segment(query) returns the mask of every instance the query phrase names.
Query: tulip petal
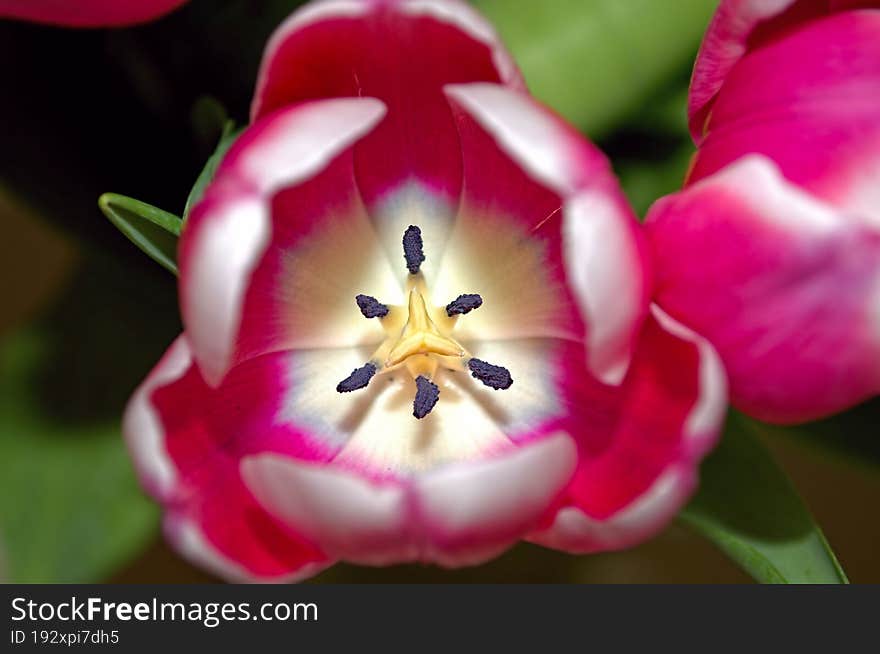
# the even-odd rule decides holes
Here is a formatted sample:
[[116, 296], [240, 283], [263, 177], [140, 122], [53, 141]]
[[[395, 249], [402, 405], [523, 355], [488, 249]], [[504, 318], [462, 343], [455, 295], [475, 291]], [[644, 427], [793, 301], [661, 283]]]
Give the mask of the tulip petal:
[[707, 342], [654, 306], [643, 330], [628, 373], [620, 387], [592, 388], [582, 380], [584, 393], [573, 395], [586, 403], [571, 415], [571, 432], [579, 446], [579, 464], [564, 501], [553, 523], [531, 535], [530, 540], [551, 547], [579, 553], [625, 548], [648, 538], [668, 523], [686, 501], [695, 487], [698, 463], [717, 441], [726, 410], [726, 381], [719, 357]]
[[312, 441], [288, 427], [273, 428], [275, 388], [282, 386], [284, 368], [268, 358], [238, 367], [218, 391], [208, 387], [193, 363], [185, 337], [180, 337], [133, 397], [124, 418], [124, 433], [142, 482], [155, 498], [166, 506], [165, 529], [170, 541], [190, 560], [229, 580], [287, 581], [308, 576], [330, 563], [323, 553], [265, 513], [256, 503], [239, 476], [238, 461], [242, 454], [252, 451], [280, 451], [313, 458], [327, 457], [330, 445]]
[[[455, 107], [465, 160], [465, 190], [458, 221], [446, 249], [444, 272], [482, 280], [493, 293], [494, 305], [489, 303], [462, 325], [463, 334], [493, 338], [537, 336], [587, 339], [590, 370], [608, 382], [619, 382], [624, 375], [638, 329], [647, 312], [648, 298], [647, 267], [637, 223], [603, 155], [557, 116], [528, 97], [494, 84], [449, 85], [446, 92]], [[451, 277], [438, 283], [438, 290], [460, 286], [464, 280]]]
[[697, 182], [750, 152], [762, 154], [775, 161], [787, 179], [828, 202], [874, 220], [880, 226], [880, 101], [880, 10], [846, 12], [814, 21], [747, 54], [730, 72], [714, 103], [705, 138], [695, 160], [689, 182]]
[[165, 449], [162, 421], [151, 401], [152, 393], [157, 389], [177, 381], [186, 374], [192, 364], [192, 357], [186, 337], [180, 336], [172, 344], [145, 380], [134, 393], [129, 401], [123, 419], [123, 433], [140, 481], [151, 495], [161, 501], [168, 499], [173, 492], [176, 482], [175, 468]]
[[476, 564], [496, 555], [538, 522], [564, 487], [574, 466], [574, 447], [565, 435], [552, 436], [492, 460], [455, 464], [400, 482], [374, 482], [339, 468], [311, 466], [295, 460], [269, 454], [247, 457], [242, 464], [243, 475], [249, 487], [268, 510], [296, 530], [319, 542], [332, 556], [350, 561], [375, 565], [417, 560], [451, 566]]
[[[182, 315], [191, 347], [207, 380], [216, 385], [234, 361], [243, 308], [252, 276], [273, 236], [273, 196], [285, 187], [301, 184], [319, 174], [384, 116], [384, 106], [375, 99], [348, 98], [310, 103], [280, 111], [250, 128], [237, 141], [224, 160], [201, 202], [194, 208], [183, 232], [180, 250], [180, 290]], [[303, 230], [302, 221], [287, 220], [289, 228]], [[280, 328], [270, 323], [269, 338], [275, 334], [270, 327]]]
[[114, 27], [131, 25], [150, 21], [166, 14], [184, 4], [187, 0], [106, 0], [0, 0], [0, 19], [12, 18], [72, 27]]
[[563, 433], [555, 433], [501, 457], [466, 465], [450, 466], [419, 478], [414, 483], [415, 509], [426, 532], [426, 548], [421, 557], [449, 567], [478, 564], [495, 556], [518, 540], [545, 517], [553, 503], [562, 493], [576, 465], [576, 449], [570, 437]]
[[386, 565], [396, 562], [415, 560], [418, 551], [408, 533], [407, 497], [404, 490], [396, 481], [378, 484], [342, 469], [323, 466], [312, 466], [293, 459], [266, 454], [245, 458], [241, 465], [242, 475], [249, 488], [268, 511], [321, 546], [335, 558], [368, 565]]
[[804, 421], [839, 411], [880, 391], [880, 232], [877, 228], [822, 203], [784, 180], [772, 162], [757, 155], [748, 157], [684, 191], [658, 202], [648, 216], [648, 231], [658, 264], [657, 299], [666, 311], [707, 337], [718, 349], [730, 376], [733, 403], [748, 414], [777, 423]]
[[452, 118], [441, 88], [446, 83], [485, 80], [523, 88], [522, 80], [510, 56], [501, 46], [491, 26], [465, 3], [457, 0], [393, 0], [389, 2], [334, 0], [310, 4], [293, 14], [276, 32], [267, 46], [252, 107], [254, 121], [279, 107], [309, 99], [345, 96], [380, 98], [388, 107], [388, 118], [357, 147], [356, 161], [358, 182], [367, 204], [371, 209], [391, 191], [413, 179], [445, 198], [454, 207], [461, 187], [461, 155]]
[[696, 60], [690, 90], [688, 111], [691, 133], [698, 146], [702, 141], [705, 124], [713, 108], [713, 101], [724, 84], [728, 75], [738, 62], [749, 50], [769, 42], [789, 30], [816, 18], [840, 11], [861, 8], [880, 7], [878, 0], [722, 0], [707, 31]]

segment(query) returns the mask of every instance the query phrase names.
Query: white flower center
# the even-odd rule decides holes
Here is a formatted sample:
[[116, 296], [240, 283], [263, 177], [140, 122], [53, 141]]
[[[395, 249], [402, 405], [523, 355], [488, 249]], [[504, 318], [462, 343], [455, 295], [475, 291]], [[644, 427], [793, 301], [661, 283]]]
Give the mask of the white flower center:
[[410, 274], [407, 279], [408, 306], [389, 306], [372, 297], [360, 295], [355, 298], [365, 318], [380, 320], [386, 337], [364, 366], [355, 370], [337, 386], [337, 392], [346, 393], [365, 388], [375, 375], [389, 373], [404, 367], [416, 382], [417, 391], [413, 406], [413, 415], [420, 419], [429, 414], [439, 400], [439, 387], [432, 381], [441, 367], [447, 370], [462, 373], [467, 369], [487, 386], [496, 390], [509, 388], [513, 381], [507, 369], [476, 359], [451, 335], [460, 317], [483, 305], [480, 295], [462, 295], [444, 307], [433, 306], [425, 301], [425, 295], [431, 297], [419, 266], [425, 260], [420, 228], [411, 225], [404, 234], [403, 245], [405, 257]]

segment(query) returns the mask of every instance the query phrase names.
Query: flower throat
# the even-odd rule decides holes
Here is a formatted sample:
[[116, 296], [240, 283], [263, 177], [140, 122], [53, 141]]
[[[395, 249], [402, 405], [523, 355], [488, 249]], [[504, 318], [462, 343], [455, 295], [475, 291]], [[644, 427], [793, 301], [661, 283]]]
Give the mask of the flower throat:
[[416, 226], [408, 226], [402, 241], [404, 257], [409, 274], [407, 280], [408, 300], [406, 306], [389, 306], [370, 296], [358, 295], [355, 299], [364, 318], [379, 320], [387, 337], [364, 366], [355, 370], [344, 380], [337, 385], [336, 392], [345, 393], [366, 388], [374, 376], [405, 368], [415, 380], [416, 392], [413, 404], [413, 416], [421, 420], [430, 414], [440, 398], [440, 389], [433, 380], [440, 368], [461, 372], [469, 370], [473, 377], [494, 390], [508, 389], [514, 381], [507, 369], [475, 358], [451, 335], [460, 317], [482, 306], [483, 298], [476, 294], [464, 294], [447, 304], [445, 308], [431, 306], [424, 300], [427, 293], [426, 283], [420, 269], [425, 259], [421, 230]]

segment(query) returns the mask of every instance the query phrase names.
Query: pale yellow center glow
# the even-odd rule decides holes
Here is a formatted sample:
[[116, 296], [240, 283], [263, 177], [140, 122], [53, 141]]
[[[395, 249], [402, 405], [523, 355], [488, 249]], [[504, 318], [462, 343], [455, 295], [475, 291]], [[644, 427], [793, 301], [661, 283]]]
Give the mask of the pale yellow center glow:
[[407, 277], [408, 302], [406, 306], [389, 306], [389, 311], [385, 318], [379, 318], [386, 337], [370, 359], [377, 366], [377, 374], [386, 373], [404, 367], [413, 377], [424, 376], [432, 380], [440, 366], [446, 369], [460, 371], [464, 369], [464, 364], [470, 356], [465, 348], [451, 336], [459, 316], [448, 317], [445, 307], [438, 307], [428, 304], [424, 299], [427, 294], [426, 281], [421, 273]]

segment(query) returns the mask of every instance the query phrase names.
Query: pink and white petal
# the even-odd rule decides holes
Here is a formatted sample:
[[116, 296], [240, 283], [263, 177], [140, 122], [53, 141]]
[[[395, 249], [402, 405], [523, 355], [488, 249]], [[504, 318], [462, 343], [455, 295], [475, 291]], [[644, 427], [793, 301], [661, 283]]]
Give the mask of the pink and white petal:
[[647, 228], [657, 262], [657, 296], [659, 304], [673, 316], [705, 335], [717, 348], [730, 375], [732, 402], [745, 412], [765, 420], [783, 423], [800, 422], [834, 413], [880, 392], [880, 233], [877, 228], [824, 203], [787, 182], [771, 161], [757, 155], [746, 158], [680, 193], [661, 200], [650, 211]]
[[371, 210], [391, 192], [409, 181], [419, 182], [455, 206], [461, 186], [461, 157], [453, 121], [442, 91], [443, 84], [485, 80], [523, 88], [522, 80], [513, 62], [499, 42], [491, 26], [465, 3], [457, 0], [368, 0], [364, 1], [334, 0], [311, 4], [296, 12], [278, 29], [267, 46], [252, 107], [254, 121], [279, 107], [309, 99], [346, 96], [374, 96], [388, 105], [388, 117], [357, 149], [357, 181]]
[[70, 27], [114, 27], [138, 24], [159, 18], [184, 4], [188, 0], [127, 0], [123, 2], [115, 0], [0, 0], [0, 19], [17, 19]]
[[319, 174], [375, 125], [384, 114], [384, 106], [375, 99], [349, 98], [308, 103], [280, 111], [254, 125], [239, 138], [224, 160], [201, 202], [195, 207], [183, 232], [180, 249], [180, 282], [181, 312], [193, 353], [208, 381], [216, 386], [233, 362], [245, 297], [253, 273], [274, 236], [272, 203], [274, 195], [284, 187], [301, 184]]
[[551, 547], [582, 553], [627, 547], [649, 538], [668, 523], [685, 502], [695, 486], [699, 461], [716, 444], [726, 409], [726, 379], [718, 356], [708, 342], [655, 307], [646, 322], [633, 361], [621, 387], [607, 387], [604, 397], [597, 388], [588, 395], [590, 403], [583, 416], [573, 412], [570, 429], [579, 446], [579, 464], [562, 506], [551, 526], [536, 531], [529, 539]]
[[386, 254], [380, 227], [365, 210], [353, 178], [352, 155], [350, 149], [314, 177], [275, 195], [272, 202], [272, 242], [251, 276], [244, 304], [233, 361], [237, 362], [269, 352], [296, 349], [344, 348], [368, 345], [367, 357], [385, 337], [379, 321], [364, 319], [355, 301], [357, 294], [367, 294], [386, 304], [405, 304], [402, 281], [406, 274], [401, 245], [403, 230], [396, 233], [396, 257], [400, 262], [395, 270]]
[[[649, 284], [646, 258], [638, 225], [604, 156], [559, 117], [524, 95], [491, 83], [447, 86], [447, 94], [455, 107], [465, 164], [465, 188], [458, 223], [445, 252], [449, 270], [482, 267], [475, 278], [494, 288], [497, 305], [485, 305], [464, 328], [489, 338], [551, 336], [582, 338], [586, 332], [590, 368], [608, 382], [618, 382], [623, 376], [639, 326], [647, 311]], [[535, 247], [502, 248], [506, 234]], [[463, 283], [459, 279], [440, 280], [437, 291]]]
[[386, 565], [418, 559], [418, 550], [411, 532], [412, 526], [409, 521], [407, 492], [400, 483], [391, 481], [378, 483], [337, 467], [313, 465], [294, 459], [270, 454], [260, 454], [244, 458], [240, 469], [245, 482], [263, 506], [280, 520], [322, 547], [331, 557], [365, 565]]
[[156, 483], [156, 474], [146, 476], [145, 482], [166, 508], [166, 533], [183, 554], [232, 579], [277, 580], [303, 575], [328, 562], [328, 558], [303, 537], [280, 524], [259, 507], [239, 477], [238, 460], [253, 452], [280, 452], [305, 459], [326, 460], [335, 452], [334, 445], [283, 421], [287, 369], [281, 356], [257, 358], [233, 369], [219, 389], [208, 387], [195, 364], [186, 365], [186, 341], [182, 338], [175, 343], [158, 368], [135, 395], [125, 417], [126, 441], [135, 444], [136, 455], [147, 459], [137, 467], [152, 473], [159, 464], [163, 473], [161, 486]]
[[[775, 161], [787, 179], [828, 202], [880, 222], [880, 100], [880, 10], [862, 10], [842, 13], [809, 23], [746, 55], [730, 72], [714, 104], [706, 136], [695, 160], [689, 181], [696, 182], [749, 153], [760, 153]], [[804, 153], [821, 153], [821, 156], [804, 156]]]
[[690, 89], [688, 110], [691, 133], [696, 143], [700, 145], [704, 136], [704, 127], [713, 109], [713, 101], [724, 84], [729, 73], [746, 53], [761, 46], [810, 21], [837, 12], [862, 8], [880, 7], [878, 0], [722, 0], [707, 31], [696, 60]]
[[696, 474], [685, 466], [666, 471], [649, 490], [626, 507], [610, 517], [601, 519], [593, 518], [576, 506], [566, 506], [560, 509], [549, 527], [534, 532], [528, 537], [528, 541], [551, 548], [577, 554], [584, 554], [625, 549], [645, 541], [658, 533], [672, 521], [690, 497], [696, 485]]
[[135, 391], [128, 403], [122, 421], [124, 438], [140, 482], [151, 496], [160, 502], [169, 499], [175, 488], [177, 472], [165, 448], [163, 424], [151, 400], [152, 393], [159, 388], [172, 384], [185, 375], [192, 366], [192, 356], [185, 336], [181, 335], [172, 344], [145, 380]]
[[253, 502], [248, 491], [238, 483], [233, 489], [225, 488], [231, 501], [222, 503], [216, 499], [210, 507], [222, 509], [220, 513], [201, 513], [193, 516], [191, 508], [168, 512], [163, 521], [163, 531], [169, 543], [189, 562], [227, 581], [235, 583], [292, 583], [314, 576], [334, 563], [312, 547], [290, 537], [282, 527]]
[[357, 563], [379, 565], [418, 560], [449, 566], [473, 565], [495, 556], [544, 518], [563, 489], [575, 465], [575, 449], [569, 438], [563, 434], [550, 437], [490, 460], [452, 464], [407, 480], [378, 482], [339, 467], [309, 465], [293, 459], [271, 455], [250, 456], [241, 463], [246, 483], [267, 510], [318, 544], [333, 557]]
[[573, 440], [565, 433], [556, 433], [497, 458], [442, 468], [415, 479], [413, 505], [417, 520], [424, 531], [422, 559], [450, 567], [479, 564], [495, 556], [520, 539], [544, 519], [563, 492], [576, 466], [577, 455]]

